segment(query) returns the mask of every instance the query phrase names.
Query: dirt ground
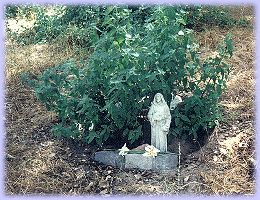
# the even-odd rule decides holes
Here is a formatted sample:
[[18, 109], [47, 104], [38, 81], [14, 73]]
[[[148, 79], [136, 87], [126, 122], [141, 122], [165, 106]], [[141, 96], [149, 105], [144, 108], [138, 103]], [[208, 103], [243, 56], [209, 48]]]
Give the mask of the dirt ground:
[[90, 158], [96, 149], [88, 145], [67, 140], [58, 140], [53, 137], [50, 131], [52, 124], [57, 121], [55, 114], [47, 111], [45, 107], [35, 99], [33, 91], [23, 85], [19, 78], [19, 74], [24, 71], [39, 73], [48, 67], [61, 62], [71, 57], [76, 57], [75, 52], [64, 44], [40, 45], [30, 45], [22, 47], [10, 42], [6, 43], [6, 130], [6, 189], [6, 194], [99, 194], [103, 195], [148, 194], [208, 194], [212, 195], [221, 194], [255, 194], [255, 130], [254, 126], [255, 114], [255, 35], [252, 27], [236, 27], [229, 30], [215, 27], [195, 34], [201, 46], [202, 57], [213, 52], [216, 45], [226, 33], [231, 32], [234, 40], [234, 55], [230, 60], [231, 72], [227, 90], [223, 95], [220, 103], [223, 107], [225, 121], [220, 123], [211, 136], [208, 143], [199, 151], [182, 158], [181, 164], [174, 172], [162, 173], [152, 171], [132, 170], [123, 170], [109, 166], [101, 166]]

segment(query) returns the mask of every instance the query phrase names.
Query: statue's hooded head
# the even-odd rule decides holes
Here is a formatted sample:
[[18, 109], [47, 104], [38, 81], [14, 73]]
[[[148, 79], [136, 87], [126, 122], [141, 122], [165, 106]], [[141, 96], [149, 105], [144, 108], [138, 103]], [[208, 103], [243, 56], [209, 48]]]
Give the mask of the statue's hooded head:
[[154, 97], [153, 103], [156, 104], [166, 104], [166, 103], [162, 94], [161, 93], [157, 93]]
[[157, 93], [154, 97], [154, 99], [152, 103], [151, 108], [148, 112], [152, 114], [151, 118], [153, 118], [155, 120], [159, 120], [163, 119], [168, 116], [167, 114], [169, 109], [166, 102], [165, 101], [163, 95], [161, 93]]

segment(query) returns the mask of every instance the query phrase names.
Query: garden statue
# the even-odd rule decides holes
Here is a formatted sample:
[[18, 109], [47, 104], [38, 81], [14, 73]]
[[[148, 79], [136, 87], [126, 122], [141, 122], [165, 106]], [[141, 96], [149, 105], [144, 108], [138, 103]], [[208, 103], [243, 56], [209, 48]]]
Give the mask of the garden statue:
[[164, 99], [163, 95], [159, 93], [158, 92], [155, 96], [148, 113], [148, 118], [151, 124], [151, 145], [155, 146], [156, 148], [160, 150], [160, 152], [166, 152], [167, 150], [167, 135], [169, 131], [171, 121], [171, 117], [170, 110], [167, 104]]

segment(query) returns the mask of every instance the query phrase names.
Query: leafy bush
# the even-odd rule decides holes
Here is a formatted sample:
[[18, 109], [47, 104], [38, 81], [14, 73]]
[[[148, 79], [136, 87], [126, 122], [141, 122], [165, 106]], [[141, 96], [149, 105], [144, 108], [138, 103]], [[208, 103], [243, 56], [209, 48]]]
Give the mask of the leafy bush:
[[[64, 9], [62, 6], [49, 7], [37, 6], [17, 6], [13, 7], [8, 5], [6, 13], [6, 16], [15, 15], [18, 21], [21, 19], [26, 19], [27, 21], [32, 23], [32, 26], [27, 27], [22, 24], [23, 28], [23, 31], [11, 30], [7, 30], [12, 39], [16, 40], [20, 44], [33, 44], [49, 42], [60, 35], [61, 33], [65, 32], [66, 28], [63, 24], [61, 20], [62, 13]], [[14, 14], [14, 8], [17, 11]]]
[[24, 5], [20, 6], [16, 5], [7, 5], [5, 11], [6, 17], [9, 18], [29, 18], [33, 15], [32, 14], [38, 11], [39, 7], [35, 6], [30, 6]]
[[[244, 26], [249, 25], [247, 21], [243, 19], [238, 20], [233, 17], [232, 16], [230, 11], [231, 10], [226, 7], [220, 6], [187, 6], [183, 9], [188, 13], [187, 22], [187, 27], [198, 30], [200, 30], [206, 27], [213, 26], [225, 27], [240, 26]], [[243, 21], [243, 23], [240, 22]]]
[[224, 60], [232, 55], [232, 41], [229, 35], [219, 47], [218, 53], [202, 62], [198, 53], [199, 48], [192, 36], [194, 31], [184, 28], [186, 21], [186, 12], [179, 7], [150, 7], [151, 16], [141, 25], [135, 21], [131, 10], [121, 7], [112, 7], [113, 15], [106, 14], [104, 24], [107, 31], [103, 32], [94, 47], [94, 51], [88, 61], [83, 63], [79, 66], [72, 61], [50, 68], [35, 80], [23, 79], [34, 88], [37, 98], [45, 104], [47, 108], [58, 113], [61, 122], [52, 128], [56, 135], [70, 137], [83, 140], [89, 143], [94, 142], [101, 145], [109, 138], [120, 138], [122, 142], [128, 140], [132, 143], [142, 136], [142, 124], [154, 95], [158, 92], [162, 93], [169, 105], [171, 98], [171, 91], [175, 94], [179, 91], [191, 92], [192, 96], [185, 98], [182, 104], [172, 112], [172, 124], [170, 132], [180, 137], [191, 135], [196, 138], [197, 130], [201, 127], [205, 128], [212, 127], [220, 117], [217, 101], [225, 87], [229, 69]]
[[[14, 6], [10, 5], [6, 7], [6, 18], [24, 18], [30, 21], [31, 20], [34, 22], [33, 27], [28, 28], [24, 27], [25, 31], [21, 33], [15, 32], [17, 31], [8, 30], [9, 35], [19, 43], [24, 45], [51, 42], [58, 39], [67, 40], [69, 44], [87, 48], [95, 44], [101, 34], [104, 33], [109, 32], [108, 24], [113, 23], [115, 20], [119, 22], [120, 16], [116, 16], [119, 12], [117, 11], [118, 7], [112, 6], [99, 7], [97, 6], [49, 6]], [[132, 7], [128, 9], [127, 6], [122, 9], [127, 9], [128, 12], [133, 12], [133, 20], [142, 25], [150, 12], [150, 7]]]
[[8, 6], [7, 5], [5, 9], [6, 17], [9, 18], [13, 18], [17, 17], [18, 9], [18, 7], [17, 6], [9, 5]]
[[[108, 27], [109, 24], [116, 20], [118, 12], [117, 11], [118, 8], [114, 6], [84, 6], [86, 5], [78, 6], [21, 6], [7, 5], [5, 14], [7, 18], [25, 18], [29, 20], [33, 20], [34, 24], [32, 28], [28, 28], [24, 27], [25, 31], [22, 33], [17, 33], [16, 31], [8, 30], [9, 35], [19, 43], [22, 44], [33, 44], [51, 42], [58, 39], [67, 40], [69, 44], [87, 48], [95, 44], [101, 34], [111, 31]], [[188, 14], [184, 17], [186, 22], [185, 27], [193, 29], [200, 30], [207, 26], [235, 26], [233, 25], [245, 26], [249, 23], [244, 19], [236, 20], [232, 17], [228, 8], [217, 6], [179, 6]], [[143, 26], [153, 12], [153, 7], [138, 6], [126, 6], [122, 9], [127, 9], [131, 14], [131, 18], [134, 23], [139, 26]]]

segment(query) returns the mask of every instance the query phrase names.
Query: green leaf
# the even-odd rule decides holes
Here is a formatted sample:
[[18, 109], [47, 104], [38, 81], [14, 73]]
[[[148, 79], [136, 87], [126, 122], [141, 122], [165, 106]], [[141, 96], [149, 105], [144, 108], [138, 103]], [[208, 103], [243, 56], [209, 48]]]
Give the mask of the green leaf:
[[129, 129], [127, 127], [123, 132], [123, 136], [127, 136], [129, 132]]
[[139, 138], [142, 134], [141, 129], [143, 127], [139, 126], [137, 129], [129, 131], [128, 137], [128, 141], [129, 140], [131, 144]]
[[100, 137], [98, 132], [93, 131], [89, 131], [87, 135], [86, 136], [86, 140], [89, 145], [95, 138], [99, 138]]
[[190, 123], [190, 121], [188, 117], [184, 115], [181, 114], [179, 115], [182, 120], [186, 122]]
[[179, 134], [181, 133], [179, 128], [175, 128], [174, 130], [173, 128], [173, 135], [177, 136], [181, 135]]
[[180, 118], [179, 117], [175, 117], [177, 118], [174, 118], [175, 122], [175, 125], [178, 126], [179, 126], [180, 122]]
[[231, 34], [228, 34], [225, 38], [224, 40], [226, 44], [227, 51], [230, 56], [230, 58], [233, 54], [233, 43]]

